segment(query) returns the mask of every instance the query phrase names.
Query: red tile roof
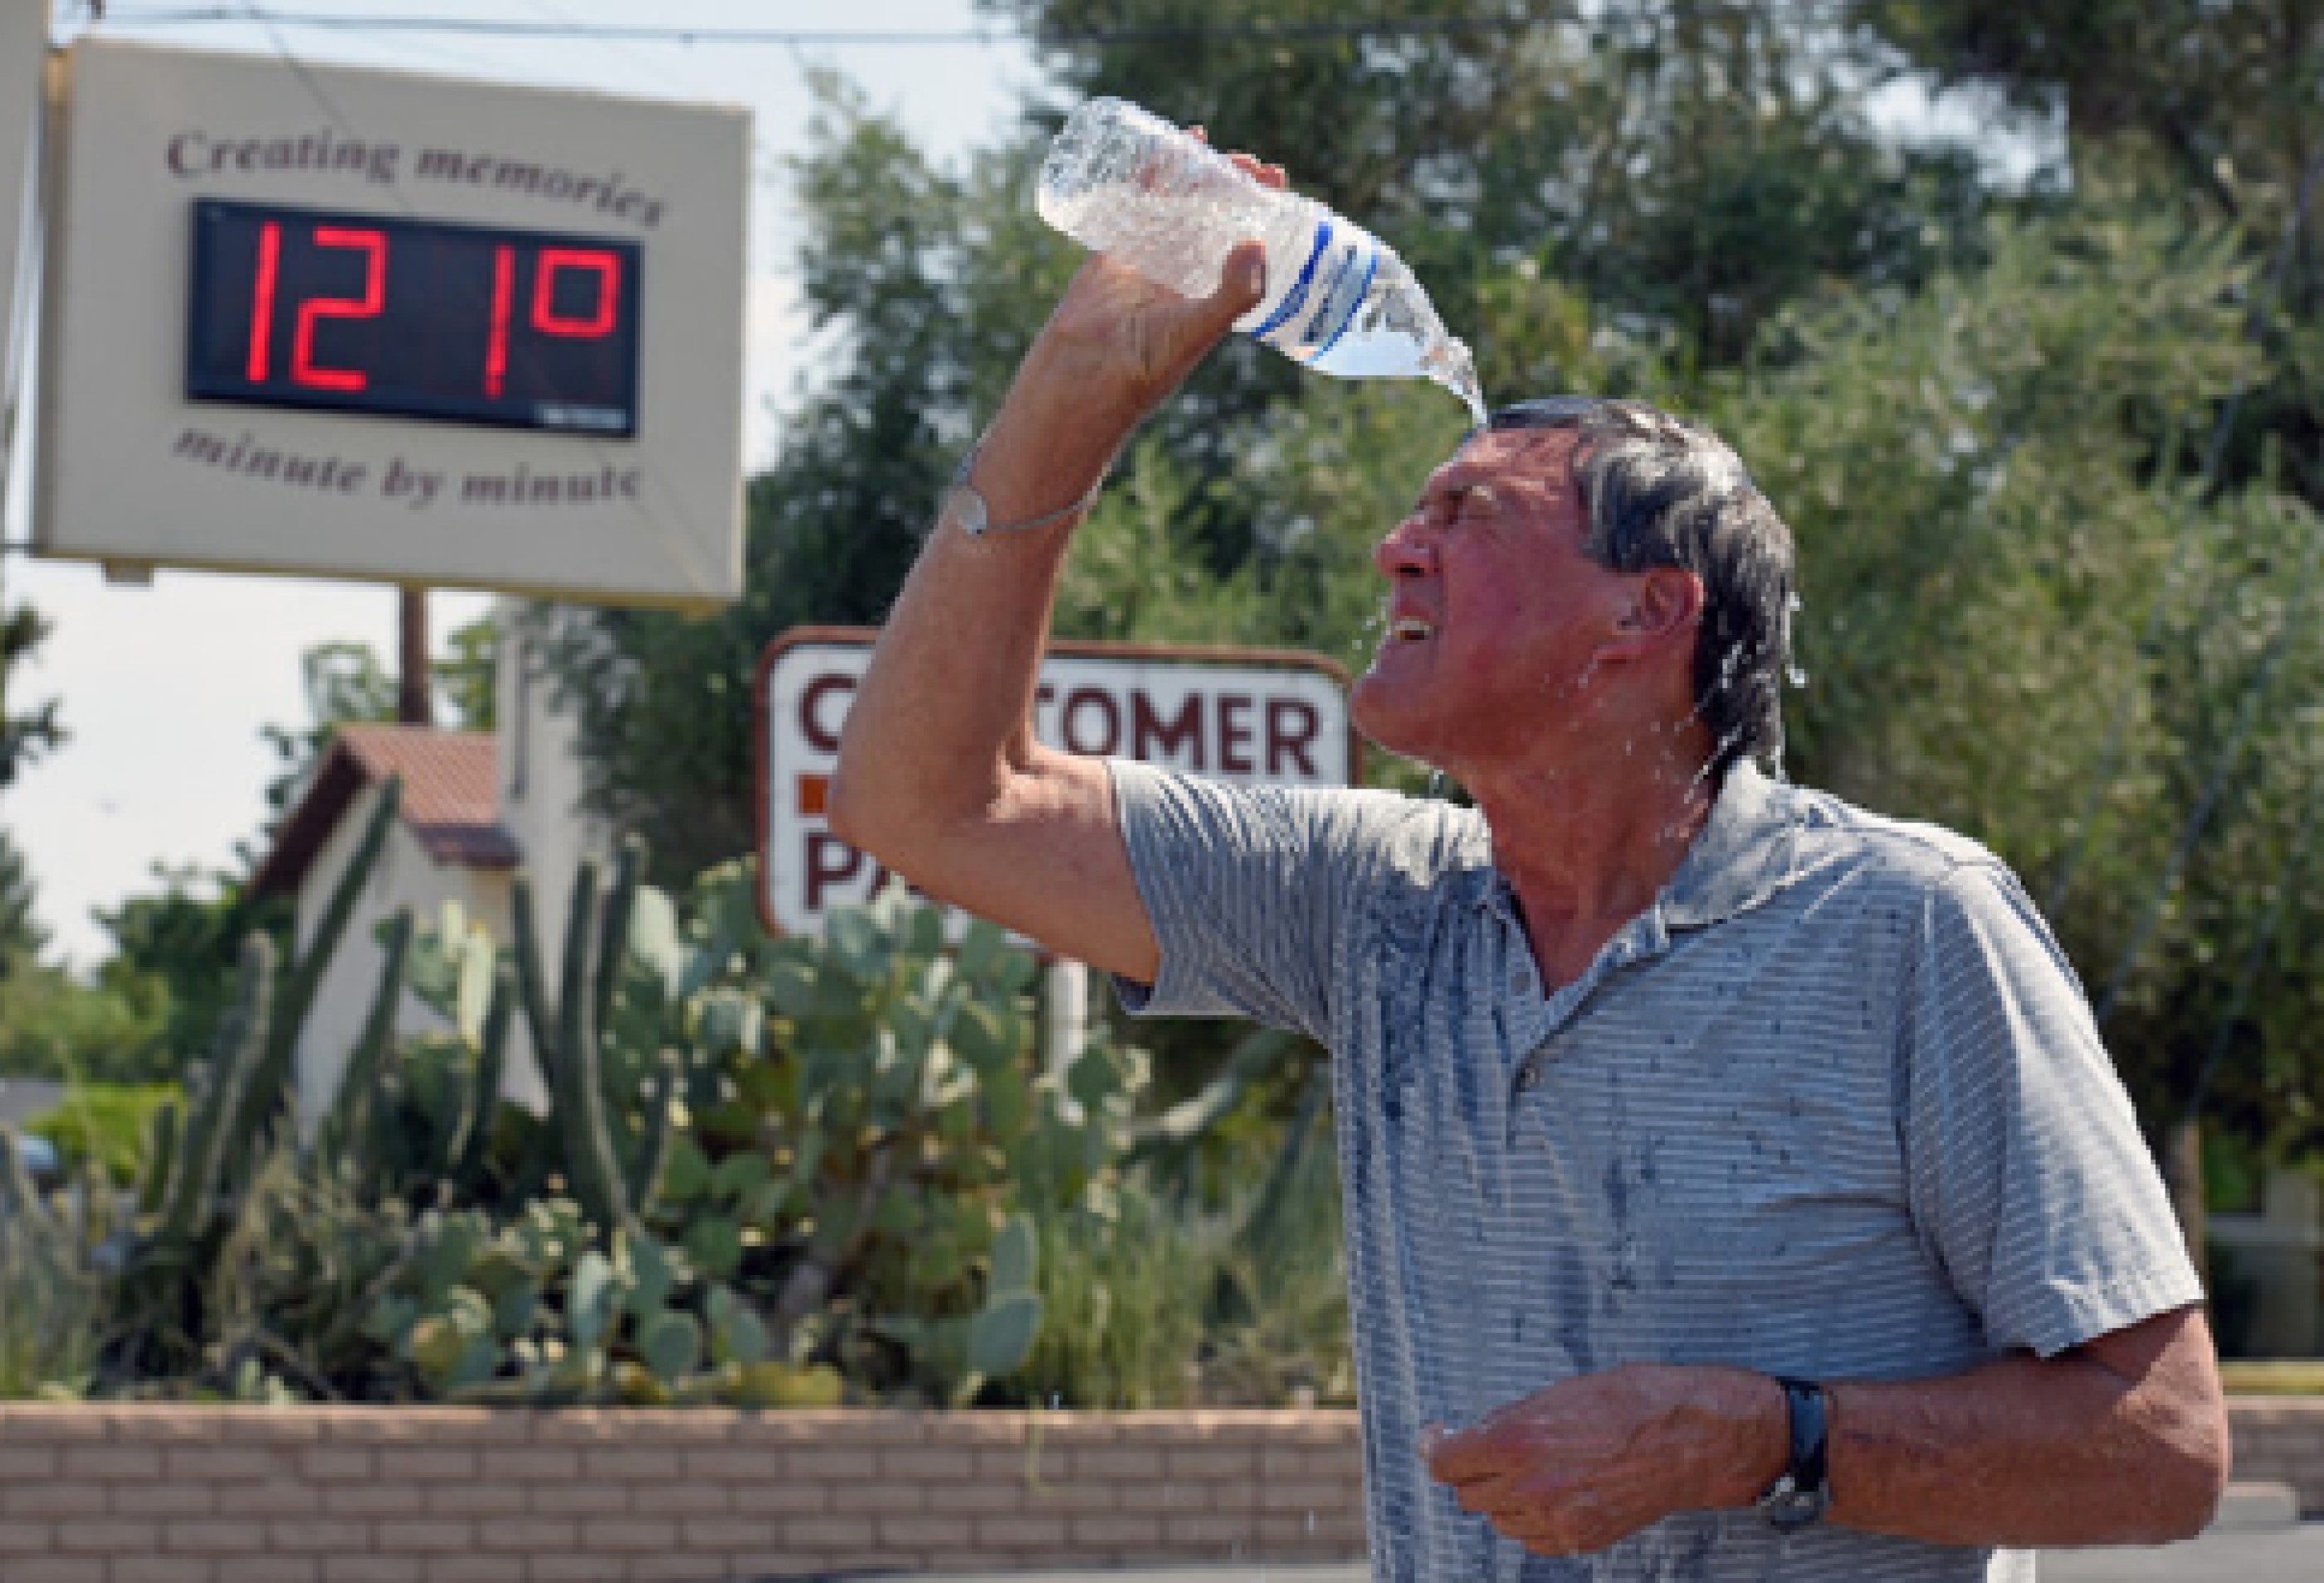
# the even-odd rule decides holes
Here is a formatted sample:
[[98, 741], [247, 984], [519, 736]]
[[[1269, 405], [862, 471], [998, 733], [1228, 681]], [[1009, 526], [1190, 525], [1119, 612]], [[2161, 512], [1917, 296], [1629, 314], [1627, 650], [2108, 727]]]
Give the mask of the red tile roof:
[[420, 726], [355, 725], [340, 727], [305, 793], [278, 831], [275, 845], [252, 880], [254, 893], [294, 892], [358, 792], [400, 774], [403, 782], [400, 817], [435, 861], [480, 868], [513, 868], [521, 857], [515, 840], [497, 819], [497, 768], [494, 739], [490, 735], [456, 733]]

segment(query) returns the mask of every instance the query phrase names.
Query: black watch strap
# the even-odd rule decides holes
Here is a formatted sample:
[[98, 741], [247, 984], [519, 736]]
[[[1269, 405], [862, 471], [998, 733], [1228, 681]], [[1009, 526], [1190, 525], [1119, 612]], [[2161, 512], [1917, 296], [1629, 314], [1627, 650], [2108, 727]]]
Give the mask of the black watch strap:
[[1758, 1507], [1771, 1525], [1786, 1532], [1806, 1527], [1820, 1520], [1830, 1504], [1828, 1476], [1829, 1432], [1827, 1399], [1821, 1384], [1780, 1375], [1775, 1380], [1785, 1394], [1789, 1424], [1789, 1458], [1785, 1470], [1758, 1500]]

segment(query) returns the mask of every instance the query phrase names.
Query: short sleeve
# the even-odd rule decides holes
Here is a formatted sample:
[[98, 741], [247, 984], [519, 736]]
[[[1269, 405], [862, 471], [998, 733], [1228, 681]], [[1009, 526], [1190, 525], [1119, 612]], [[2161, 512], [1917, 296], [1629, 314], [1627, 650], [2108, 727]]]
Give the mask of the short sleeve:
[[1138, 886], [1160, 947], [1160, 967], [1152, 986], [1116, 978], [1124, 1004], [1139, 1015], [1245, 1015], [1328, 1042], [1333, 1021], [1333, 965], [1345, 947], [1351, 897], [1358, 893], [1403, 800], [1376, 793], [1270, 786], [1236, 786], [1116, 759], [1111, 763], [1118, 815]]
[[2161, 1180], [2070, 966], [2016, 880], [1991, 862], [1960, 865], [1931, 888], [1904, 969], [1900, 1012], [1903, 1138], [1912, 1208], [1921, 1235], [1997, 1349], [2029, 1349], [2043, 1357], [2203, 1298]]

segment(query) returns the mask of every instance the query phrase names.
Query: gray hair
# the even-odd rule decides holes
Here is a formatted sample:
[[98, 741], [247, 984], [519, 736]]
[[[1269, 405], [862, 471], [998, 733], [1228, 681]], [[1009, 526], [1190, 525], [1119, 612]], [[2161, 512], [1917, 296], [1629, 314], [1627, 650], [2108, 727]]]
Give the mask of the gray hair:
[[1792, 534], [1729, 447], [1707, 427], [1637, 402], [1553, 396], [1495, 412], [1489, 430], [1567, 429], [1578, 434], [1571, 468], [1589, 523], [1584, 552], [1609, 569], [1629, 574], [1665, 567], [1690, 570], [1701, 580], [1706, 596], [1693, 660], [1694, 712], [1711, 732], [1714, 745], [1709, 773], [1716, 780], [1746, 755], [1778, 773], [1783, 748], [1782, 688], [1790, 671], [1794, 554]]

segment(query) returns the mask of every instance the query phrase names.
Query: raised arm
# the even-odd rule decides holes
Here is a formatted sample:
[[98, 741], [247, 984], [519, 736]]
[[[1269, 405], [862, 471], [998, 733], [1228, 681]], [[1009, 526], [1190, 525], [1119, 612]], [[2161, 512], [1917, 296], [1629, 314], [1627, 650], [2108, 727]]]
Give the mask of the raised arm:
[[[927, 890], [1107, 970], [1150, 982], [1159, 952], [1131, 875], [1103, 764], [1044, 747], [1032, 736], [1031, 709], [1057, 578], [1078, 510], [1045, 527], [972, 537], [950, 520], [936, 523], [890, 616], [846, 722], [830, 807], [833, 831]], [[1222, 289], [1207, 300], [1185, 300], [1099, 256], [1084, 265], [1027, 356], [984, 438], [970, 477], [997, 527], [1038, 518], [1092, 497], [1125, 440], [1263, 294], [1264, 254], [1251, 242], [1231, 255]], [[1245, 169], [1277, 186], [1281, 171], [1243, 159]]]

